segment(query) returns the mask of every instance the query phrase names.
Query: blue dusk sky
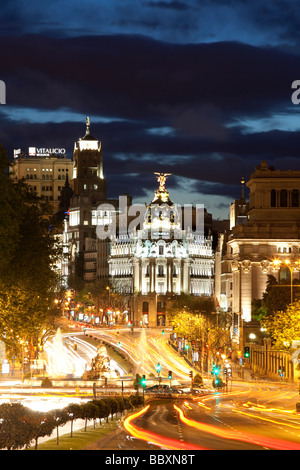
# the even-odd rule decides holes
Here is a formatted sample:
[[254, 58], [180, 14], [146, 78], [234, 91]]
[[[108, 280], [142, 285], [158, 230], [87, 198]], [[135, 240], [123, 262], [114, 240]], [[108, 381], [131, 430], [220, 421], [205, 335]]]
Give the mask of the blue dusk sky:
[[173, 202], [203, 204], [214, 218], [228, 218], [230, 202], [240, 196], [241, 176], [248, 180], [256, 165], [265, 160], [277, 169], [300, 169], [300, 106], [292, 103], [292, 82], [300, 79], [300, 3], [294, 0], [187, 0], [183, 1], [133, 0], [31, 0], [1, 0], [0, 25], [0, 79], [6, 84], [6, 104], [0, 105], [0, 139], [12, 160], [14, 149], [21, 148], [26, 151], [29, 146], [66, 148], [68, 157], [72, 157], [74, 142], [85, 134], [85, 117], [90, 116], [92, 134], [102, 142], [105, 175], [108, 183], [108, 196], [113, 197], [129, 192], [136, 202], [150, 202], [157, 184], [153, 171], [172, 173], [166, 184]]

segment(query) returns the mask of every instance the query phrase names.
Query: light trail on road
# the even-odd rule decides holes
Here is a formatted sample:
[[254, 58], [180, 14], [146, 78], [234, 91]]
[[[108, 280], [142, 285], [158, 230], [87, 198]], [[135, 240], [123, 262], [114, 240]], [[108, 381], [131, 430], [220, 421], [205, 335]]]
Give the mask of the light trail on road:
[[195, 445], [187, 443], [174, 439], [170, 438], [148, 431], [146, 431], [138, 427], [130, 422], [141, 416], [148, 411], [150, 405], [148, 405], [138, 412], [131, 415], [124, 420], [124, 427], [126, 431], [136, 438], [140, 439], [149, 443], [156, 445], [165, 449], [176, 450], [209, 450], [202, 447]]
[[223, 429], [197, 421], [190, 419], [185, 416], [183, 412], [177, 405], [173, 405], [174, 409], [178, 412], [180, 420], [186, 425], [194, 428], [200, 431], [211, 434], [215, 435], [223, 439], [227, 439], [240, 441], [254, 444], [260, 446], [277, 450], [300, 450], [300, 444], [293, 442], [283, 440], [279, 439], [270, 438], [260, 435], [227, 429]]
[[[233, 408], [233, 412], [235, 412], [243, 415], [246, 416], [264, 421], [270, 422], [274, 424], [276, 424], [282, 426], [290, 427], [299, 431], [299, 425], [300, 424], [294, 425], [293, 424], [275, 420], [270, 418], [266, 418], [258, 415], [255, 413], [247, 413], [243, 411], [236, 409]], [[300, 449], [300, 444], [299, 447], [298, 449]], [[262, 410], [260, 409], [260, 411], [264, 411]]]

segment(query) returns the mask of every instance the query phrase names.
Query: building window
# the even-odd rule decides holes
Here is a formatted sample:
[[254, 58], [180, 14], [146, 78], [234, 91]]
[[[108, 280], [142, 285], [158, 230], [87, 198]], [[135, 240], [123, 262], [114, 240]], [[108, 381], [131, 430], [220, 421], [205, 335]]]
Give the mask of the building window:
[[164, 266], [162, 265], [158, 265], [158, 276], [164, 276]]
[[165, 302], [161, 301], [157, 302], [157, 313], [165, 313], [166, 311], [166, 306]]
[[280, 269], [279, 278], [280, 281], [288, 281], [290, 282], [291, 277], [289, 268], [284, 267]]
[[164, 255], [164, 247], [161, 245], [159, 245], [159, 255]]
[[164, 282], [158, 282], [158, 293], [163, 294], [165, 293], [165, 287]]
[[287, 190], [283, 189], [280, 192], [280, 207], [287, 207]]
[[143, 302], [143, 314], [148, 314], [149, 310], [149, 303], [147, 302]]
[[71, 226], [75, 226], [79, 225], [80, 221], [80, 211], [78, 210], [74, 211], [70, 211], [69, 218], [69, 225]]
[[292, 190], [292, 192], [291, 203], [292, 207], [299, 207], [299, 190], [297, 189], [296, 189]]
[[285, 246], [282, 246], [278, 247], [278, 253], [290, 253], [292, 252], [292, 248], [290, 247]]
[[271, 207], [276, 207], [276, 190], [272, 189], [271, 192]]

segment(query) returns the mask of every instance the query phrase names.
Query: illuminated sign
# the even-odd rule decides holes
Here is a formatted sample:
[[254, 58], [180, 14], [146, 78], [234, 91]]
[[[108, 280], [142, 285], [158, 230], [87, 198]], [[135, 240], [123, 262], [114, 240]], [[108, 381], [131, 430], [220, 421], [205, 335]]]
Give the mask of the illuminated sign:
[[63, 148], [45, 148], [29, 147], [28, 152], [29, 156], [38, 156], [36, 157], [55, 155], [64, 155], [66, 152], [67, 151]]

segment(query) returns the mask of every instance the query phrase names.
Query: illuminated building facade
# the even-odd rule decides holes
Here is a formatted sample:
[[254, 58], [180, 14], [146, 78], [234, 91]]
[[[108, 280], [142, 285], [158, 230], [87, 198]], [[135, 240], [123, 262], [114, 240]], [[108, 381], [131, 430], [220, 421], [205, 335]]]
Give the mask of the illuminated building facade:
[[[249, 207], [247, 211], [247, 219], [243, 218], [236, 222], [229, 233], [220, 234], [218, 248], [216, 254], [216, 286], [215, 295], [221, 311], [231, 311], [233, 315], [233, 337], [238, 341], [242, 321], [247, 322], [251, 321], [252, 300], [261, 299], [266, 289], [268, 275], [273, 275], [278, 281], [283, 278], [289, 279], [290, 273], [288, 266], [275, 265], [273, 260], [292, 261], [300, 258], [300, 171], [283, 171], [268, 167], [267, 162], [263, 161], [256, 167], [247, 184], [250, 191], [249, 198]], [[293, 274], [294, 278], [299, 278], [299, 271], [295, 270]]]
[[[61, 191], [67, 180], [71, 179], [73, 172], [73, 164], [72, 160], [66, 157], [65, 152], [57, 153], [49, 153], [32, 151], [25, 155], [22, 151], [15, 150], [14, 157], [14, 161], [10, 168], [11, 177], [15, 180], [19, 180], [23, 179], [37, 195], [45, 200], [50, 202], [57, 208], [61, 199]], [[54, 151], [57, 149], [46, 149]], [[35, 146], [28, 149], [35, 149]]]
[[137, 326], [154, 326], [167, 324], [166, 311], [166, 305], [169, 298], [173, 295], [184, 293], [200, 296], [211, 296], [213, 292], [214, 260], [211, 235], [205, 237], [203, 227], [198, 233], [193, 231], [190, 226], [188, 230], [182, 230], [182, 221], [180, 208], [170, 200], [169, 193], [165, 187], [167, 174], [159, 173], [157, 177], [159, 184], [159, 188], [155, 193], [155, 197], [145, 211], [142, 227], [138, 230], [133, 229], [131, 233], [115, 236], [112, 240], [109, 261], [109, 272], [113, 288], [118, 292], [133, 294], [132, 319]]
[[[66, 237], [69, 248], [68, 276], [70, 284], [75, 287], [82, 286], [82, 281], [87, 282], [93, 281], [97, 279], [97, 267], [98, 261], [96, 227], [101, 224], [105, 225], [109, 223], [111, 216], [110, 212], [97, 210], [99, 205], [108, 202], [106, 198], [106, 181], [104, 177], [103, 166], [103, 158], [101, 141], [90, 133], [90, 121], [88, 117], [86, 120], [86, 131], [85, 136], [81, 138], [74, 144], [73, 164], [73, 172], [70, 184], [73, 191], [73, 195], [70, 201], [69, 211], [67, 225], [65, 229], [67, 233]], [[108, 241], [106, 241], [103, 256], [108, 249]], [[109, 200], [110, 204], [117, 205], [118, 201]]]

